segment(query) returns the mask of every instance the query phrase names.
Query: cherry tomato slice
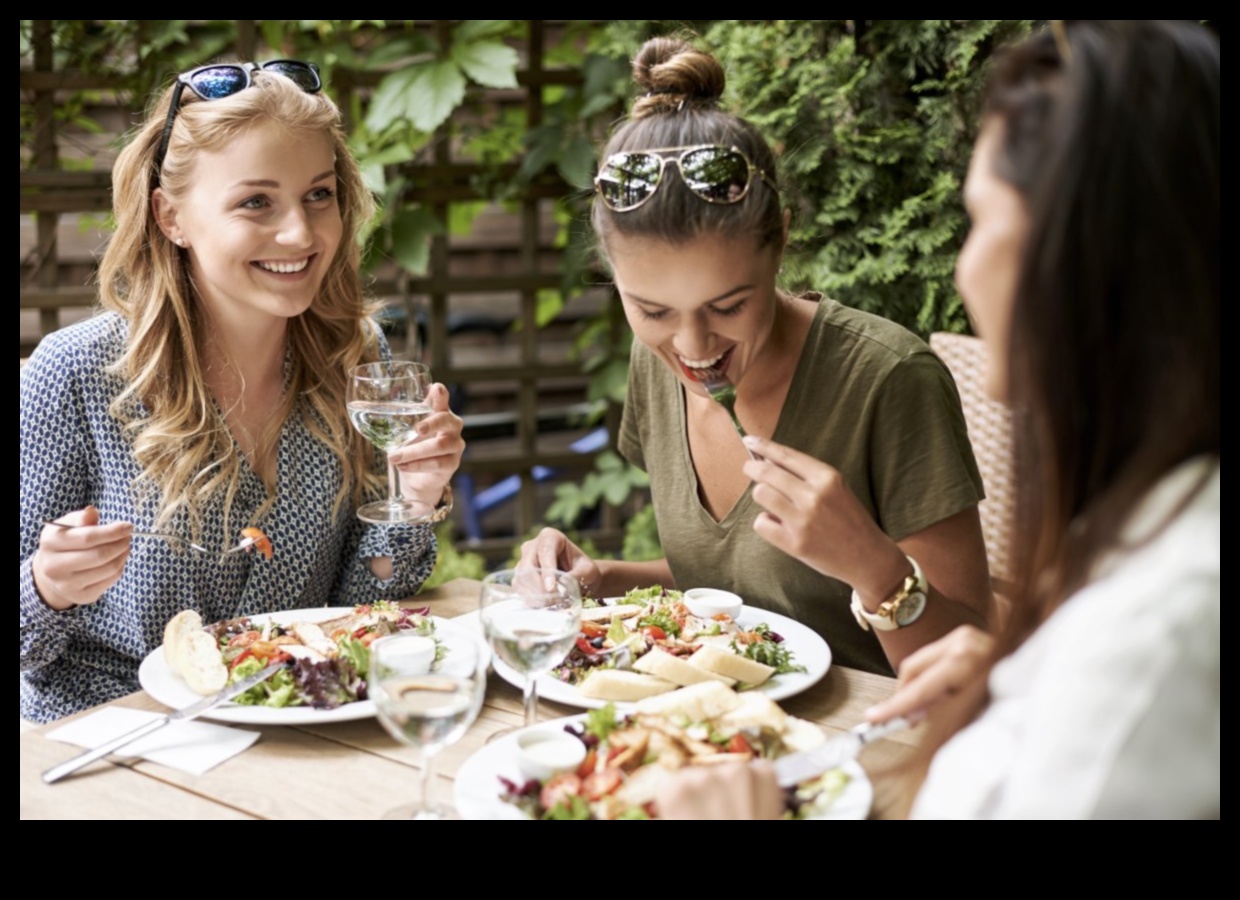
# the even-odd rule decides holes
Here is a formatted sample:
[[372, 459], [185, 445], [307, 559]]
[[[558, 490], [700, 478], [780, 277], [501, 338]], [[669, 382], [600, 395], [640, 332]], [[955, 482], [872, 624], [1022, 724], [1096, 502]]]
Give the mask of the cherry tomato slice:
[[588, 799], [592, 801], [597, 800], [616, 791], [625, 779], [620, 769], [608, 768], [591, 773], [582, 781], [582, 791]]
[[580, 795], [581, 791], [582, 780], [574, 773], [561, 773], [548, 780], [540, 792], [540, 802], [544, 809], [550, 809], [562, 802], [566, 802], [573, 796]]
[[664, 640], [668, 637], [666, 633], [661, 627], [653, 625], [648, 625], [641, 628], [641, 633], [653, 640]]

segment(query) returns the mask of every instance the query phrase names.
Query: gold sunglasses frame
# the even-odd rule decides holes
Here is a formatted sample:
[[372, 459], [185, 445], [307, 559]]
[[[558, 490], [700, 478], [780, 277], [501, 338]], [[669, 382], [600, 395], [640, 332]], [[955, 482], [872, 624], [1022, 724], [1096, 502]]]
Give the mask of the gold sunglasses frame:
[[[756, 175], [778, 195], [778, 187], [765, 171], [755, 165], [747, 153], [734, 145], [709, 144], [619, 151], [610, 155], [593, 180], [595, 191], [606, 208], [611, 211], [621, 213], [638, 209], [655, 195], [664, 182], [665, 171], [669, 161], [674, 163], [682, 183], [690, 193], [704, 202], [716, 205], [729, 205], [741, 202], [748, 196]], [[717, 200], [705, 197], [690, 187], [681, 162], [690, 153], [707, 149], [722, 150], [735, 154], [745, 162], [748, 172], [744, 189], [737, 197], [724, 200]], [[609, 202], [601, 187], [603, 179], [603, 169], [611, 165], [611, 160], [619, 156], [636, 154], [653, 155], [659, 160], [658, 174], [650, 193], [637, 203], [630, 206], [616, 207]], [[678, 154], [673, 157], [662, 154]]]

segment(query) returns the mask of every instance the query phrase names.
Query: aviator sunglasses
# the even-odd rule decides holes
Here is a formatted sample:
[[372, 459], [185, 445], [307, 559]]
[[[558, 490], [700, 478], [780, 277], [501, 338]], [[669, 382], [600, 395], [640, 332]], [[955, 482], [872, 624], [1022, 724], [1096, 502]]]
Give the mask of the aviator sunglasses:
[[251, 86], [254, 70], [271, 71], [287, 77], [308, 94], [318, 93], [322, 87], [318, 66], [311, 62], [288, 59], [278, 59], [259, 64], [251, 62], [206, 65], [178, 75], [155, 161], [154, 186], [158, 186], [163, 162], [167, 152], [172, 129], [184, 89], [187, 87], [202, 100], [215, 100], [229, 97]]
[[747, 196], [755, 175], [778, 193], [778, 188], [764, 171], [756, 167], [747, 155], [737, 147], [718, 145], [699, 145], [614, 153], [604, 161], [594, 181], [595, 189], [605, 206], [615, 212], [626, 212], [639, 208], [659, 189], [669, 162], [676, 166], [683, 182], [690, 192], [705, 202], [716, 204], [730, 204], [739, 202]]

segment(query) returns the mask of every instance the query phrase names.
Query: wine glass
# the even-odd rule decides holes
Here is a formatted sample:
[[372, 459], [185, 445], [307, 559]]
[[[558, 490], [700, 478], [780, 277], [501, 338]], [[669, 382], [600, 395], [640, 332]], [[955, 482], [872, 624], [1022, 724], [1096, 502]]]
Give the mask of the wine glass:
[[[347, 410], [353, 426], [378, 449], [386, 454], [417, 436], [416, 425], [432, 413], [427, 394], [432, 381], [429, 367], [422, 363], [405, 361], [382, 361], [355, 366], [349, 373], [347, 392]], [[361, 520], [381, 524], [430, 522], [435, 516], [436, 510], [420, 502], [402, 498], [399, 473], [388, 458], [388, 500], [364, 504], [356, 513]]]
[[[402, 632], [376, 640], [370, 647], [369, 697], [375, 702], [378, 719], [394, 738], [421, 751], [420, 795], [410, 804], [402, 805], [384, 814], [383, 818], [425, 820], [458, 818], [454, 808], [431, 801], [431, 789], [434, 782], [434, 759], [438, 751], [460, 739], [478, 716], [484, 698], [490, 650], [479, 636], [463, 628], [436, 623], [435, 640]], [[437, 652], [442, 658], [434, 663]]]
[[566, 572], [550, 569], [529, 567], [495, 572], [484, 579], [481, 592], [480, 615], [484, 632], [496, 655], [524, 677], [524, 724], [529, 727], [537, 721], [537, 678], [551, 670], [566, 658], [579, 635], [582, 605], [578, 580]]

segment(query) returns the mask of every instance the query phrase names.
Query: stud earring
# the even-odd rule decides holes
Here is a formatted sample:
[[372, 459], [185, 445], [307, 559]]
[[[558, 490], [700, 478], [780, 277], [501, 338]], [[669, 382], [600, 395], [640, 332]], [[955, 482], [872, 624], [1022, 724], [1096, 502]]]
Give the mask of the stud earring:
[[175, 240], [176, 245], [183, 248], [185, 245], [185, 241], [183, 237], [177, 237]]

